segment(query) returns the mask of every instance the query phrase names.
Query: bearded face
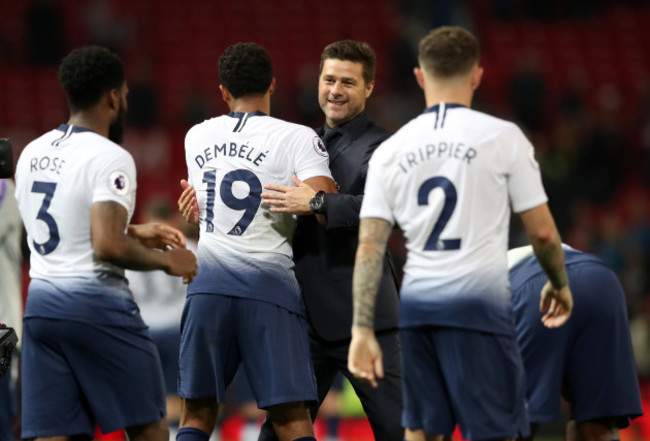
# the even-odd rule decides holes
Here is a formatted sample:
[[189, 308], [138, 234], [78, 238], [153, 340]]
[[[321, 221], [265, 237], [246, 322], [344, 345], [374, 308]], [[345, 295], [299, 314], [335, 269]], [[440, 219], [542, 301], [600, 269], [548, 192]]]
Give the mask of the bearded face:
[[110, 124], [109, 129], [108, 138], [117, 144], [121, 144], [123, 137], [124, 126], [127, 108], [126, 99], [122, 97], [118, 111], [117, 118]]

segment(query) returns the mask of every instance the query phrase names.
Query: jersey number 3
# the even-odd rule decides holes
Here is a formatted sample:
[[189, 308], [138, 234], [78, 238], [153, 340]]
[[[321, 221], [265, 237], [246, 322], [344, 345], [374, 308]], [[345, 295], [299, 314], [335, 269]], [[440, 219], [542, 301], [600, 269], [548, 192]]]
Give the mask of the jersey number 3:
[[418, 205], [428, 205], [428, 198], [431, 191], [437, 188], [441, 188], [445, 195], [445, 200], [443, 208], [425, 245], [423, 250], [436, 250], [441, 251], [456, 250], [460, 249], [461, 239], [441, 239], [440, 236], [445, 227], [452, 215], [457, 201], [457, 193], [454, 185], [449, 179], [439, 176], [426, 180], [420, 187], [418, 193]]
[[[253, 220], [260, 206], [261, 201], [262, 185], [259, 179], [253, 172], [243, 169], [229, 171], [222, 180], [220, 185], [219, 194], [224, 204], [231, 209], [238, 211], [244, 211], [243, 215], [227, 234], [229, 235], [240, 236], [244, 233]], [[206, 232], [214, 232], [214, 206], [216, 194], [216, 171], [206, 171], [203, 176], [203, 181], [207, 186], [206, 219]], [[249, 186], [249, 191], [248, 195], [241, 199], [234, 195], [233, 190], [233, 184], [239, 181], [245, 182]]]
[[59, 230], [55, 220], [48, 211], [57, 185], [56, 183], [35, 181], [32, 186], [31, 193], [43, 193], [44, 196], [42, 204], [37, 214], [36, 219], [39, 219], [46, 223], [49, 230], [49, 240], [38, 244], [34, 239], [33, 244], [34, 248], [40, 255], [47, 255], [54, 251], [60, 242]]

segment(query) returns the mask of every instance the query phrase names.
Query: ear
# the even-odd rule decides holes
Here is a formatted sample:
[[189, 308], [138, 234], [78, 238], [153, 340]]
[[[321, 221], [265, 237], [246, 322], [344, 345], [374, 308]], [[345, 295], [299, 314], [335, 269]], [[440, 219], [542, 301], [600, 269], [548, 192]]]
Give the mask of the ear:
[[470, 84], [471, 90], [474, 91], [478, 88], [481, 82], [484, 69], [480, 66], [476, 66], [473, 70], [471, 75]]
[[375, 82], [374, 80], [372, 81], [366, 85], [365, 92], [365, 97], [366, 99], [369, 98], [372, 93], [374, 89]]
[[121, 101], [121, 94], [119, 90], [117, 89], [111, 89], [107, 95], [107, 103], [109, 107], [109, 109], [116, 112], [116, 113], [119, 112], [120, 105]]
[[272, 95], [274, 93], [276, 86], [276, 79], [277, 78], [273, 77], [269, 88], [268, 91], [268, 93]]
[[229, 104], [231, 97], [228, 91], [224, 86], [220, 84], [219, 87], [219, 89], [221, 93], [223, 101], [224, 101]]
[[424, 73], [420, 67], [415, 67], [414, 69], [414, 73], [417, 83], [418, 84], [420, 88], [424, 90], [425, 86]]

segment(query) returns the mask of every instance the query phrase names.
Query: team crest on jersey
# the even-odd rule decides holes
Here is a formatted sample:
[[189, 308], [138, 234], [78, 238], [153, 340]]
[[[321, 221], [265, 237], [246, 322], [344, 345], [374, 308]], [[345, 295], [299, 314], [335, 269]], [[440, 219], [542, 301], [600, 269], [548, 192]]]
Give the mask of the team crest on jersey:
[[320, 155], [323, 156], [328, 156], [327, 151], [322, 140], [317, 136], [313, 139], [314, 150]]
[[529, 152], [529, 158], [532, 164], [535, 169], [539, 169], [539, 165], [535, 158], [535, 152], [533, 147], [530, 147]]
[[120, 196], [126, 195], [130, 189], [130, 182], [127, 174], [121, 171], [114, 171], [109, 177], [109, 187], [112, 192]]

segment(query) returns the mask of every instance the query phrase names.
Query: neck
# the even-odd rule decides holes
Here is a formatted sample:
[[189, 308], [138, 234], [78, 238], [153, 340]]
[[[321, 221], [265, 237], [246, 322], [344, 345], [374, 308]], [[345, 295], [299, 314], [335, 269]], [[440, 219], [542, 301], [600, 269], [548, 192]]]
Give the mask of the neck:
[[67, 123], [67, 124], [85, 128], [93, 131], [105, 137], [108, 137], [109, 131], [110, 123], [107, 119], [100, 116], [97, 111], [91, 109], [72, 113]]
[[442, 102], [453, 103], [457, 103], [465, 106], [470, 107], [475, 88], [472, 84], [472, 77], [466, 75], [449, 78], [434, 78], [430, 77], [425, 74], [423, 78], [423, 87], [425, 95], [426, 106], [429, 107], [436, 105]]
[[459, 88], [457, 89], [451, 88], [432, 87], [425, 90], [425, 100], [427, 108], [441, 103], [441, 102], [462, 104], [467, 107], [471, 107], [473, 93], [470, 89], [464, 88]]
[[234, 112], [250, 113], [256, 111], [260, 111], [270, 116], [270, 94], [266, 94], [262, 96], [248, 96], [235, 99], [232, 99], [229, 104], [230, 110]]

